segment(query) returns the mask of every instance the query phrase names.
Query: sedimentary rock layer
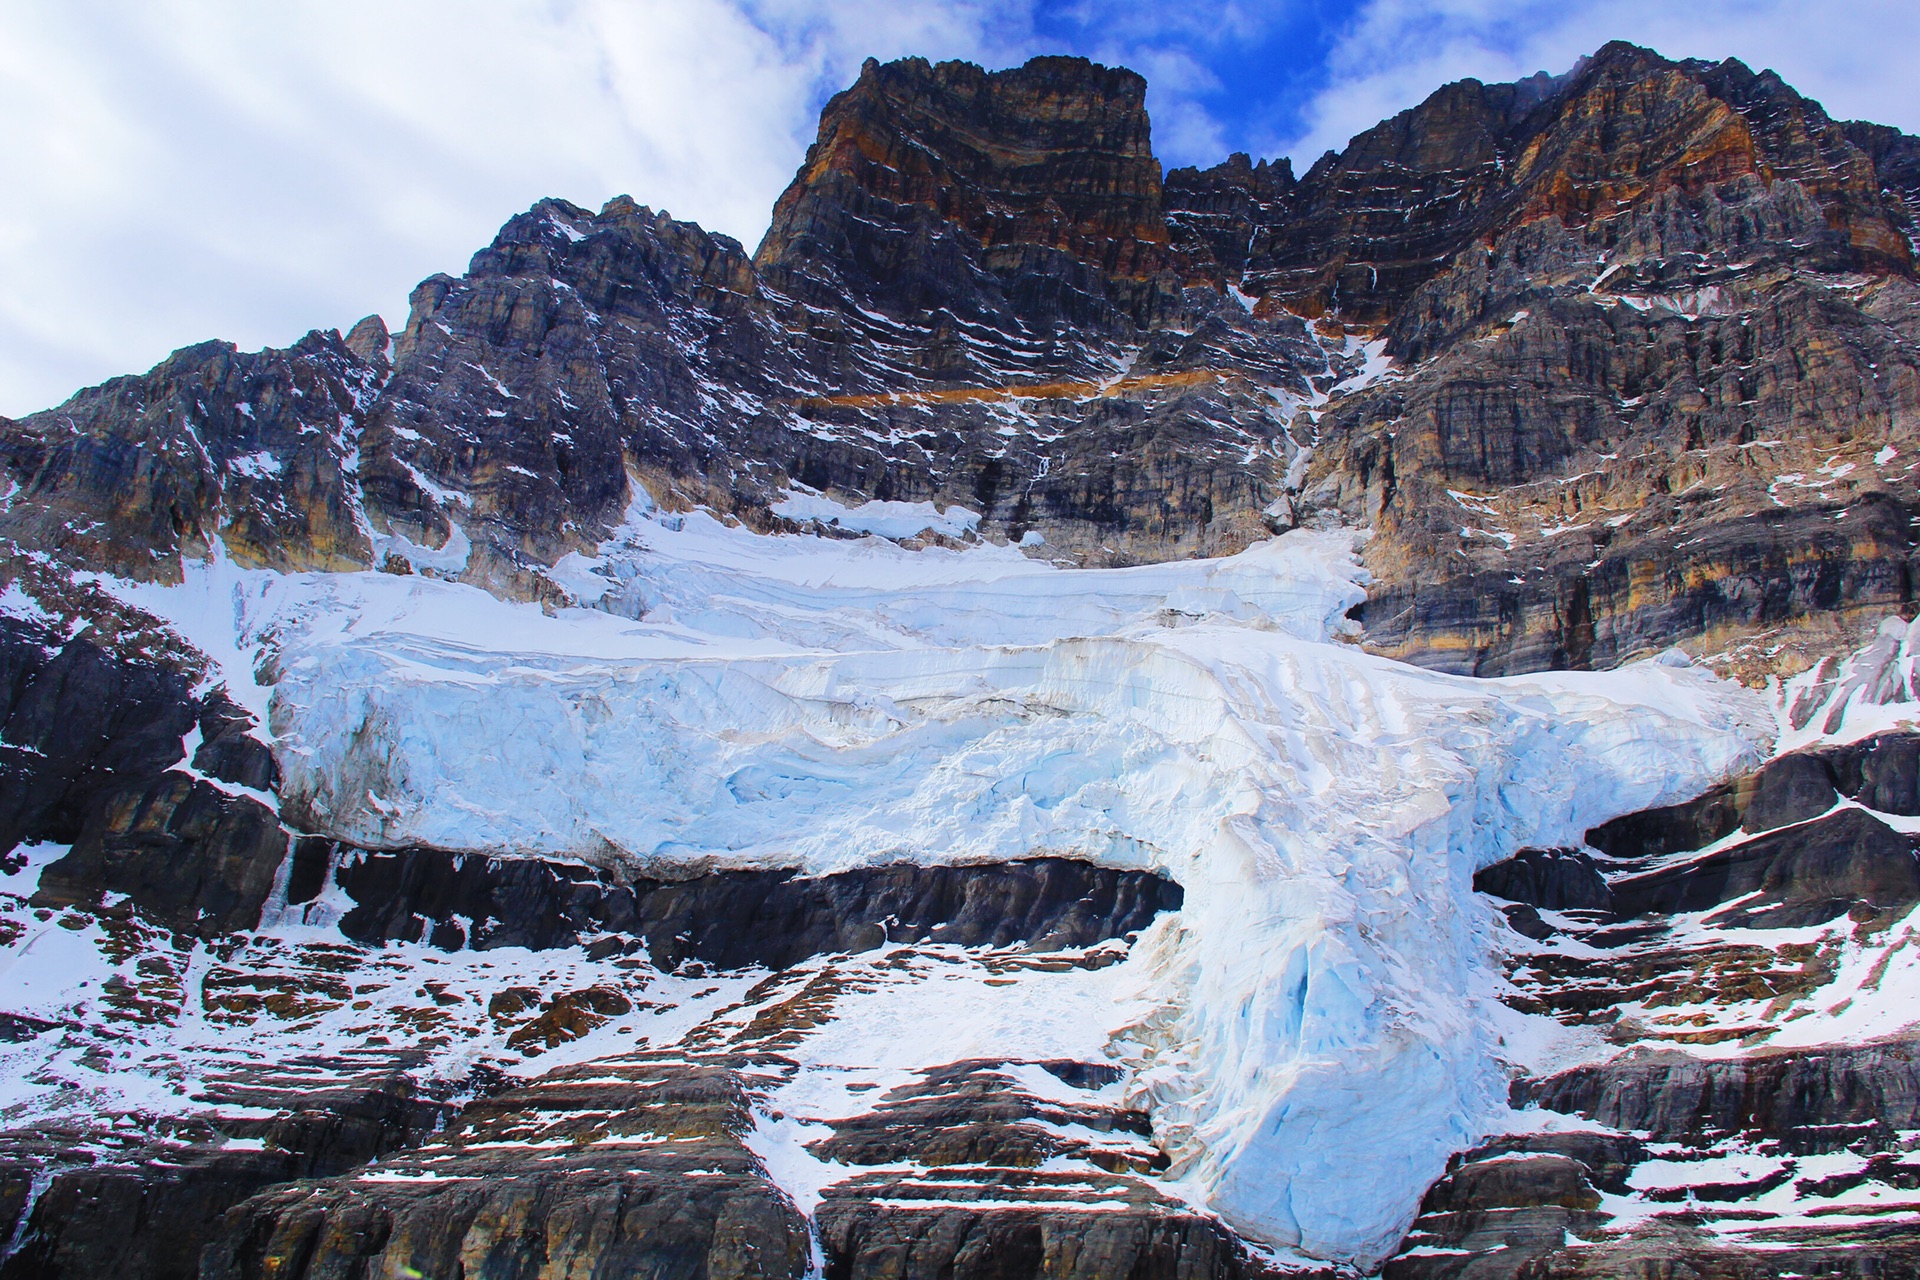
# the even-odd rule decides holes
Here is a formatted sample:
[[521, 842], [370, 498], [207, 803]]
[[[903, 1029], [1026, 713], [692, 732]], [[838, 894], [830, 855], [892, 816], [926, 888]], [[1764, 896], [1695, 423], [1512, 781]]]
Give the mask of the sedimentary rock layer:
[[391, 344], [380, 321], [251, 356], [209, 343], [0, 431], [16, 490], [0, 527], [20, 547], [162, 579], [218, 541], [242, 562], [294, 567], [376, 566], [460, 576], [516, 598], [566, 599], [552, 565], [604, 538], [639, 491], [781, 528], [794, 494], [960, 508], [953, 520], [929, 517], [926, 534], [1023, 542], [1037, 553], [1098, 565], [1230, 552], [1299, 520], [1372, 527], [1367, 637], [1381, 652], [1474, 673], [1611, 666], [1678, 640], [1745, 673], [1795, 668], [1909, 603], [1920, 387], [1913, 263], [1915, 141], [1894, 130], [1833, 120], [1774, 76], [1611, 44], [1563, 76], [1449, 86], [1295, 175], [1285, 161], [1159, 173], [1138, 75], [1061, 57], [993, 73], [961, 63], [873, 63], [833, 102], [757, 253], [620, 196], [597, 213], [551, 200], [510, 221], [461, 276], [424, 281]]

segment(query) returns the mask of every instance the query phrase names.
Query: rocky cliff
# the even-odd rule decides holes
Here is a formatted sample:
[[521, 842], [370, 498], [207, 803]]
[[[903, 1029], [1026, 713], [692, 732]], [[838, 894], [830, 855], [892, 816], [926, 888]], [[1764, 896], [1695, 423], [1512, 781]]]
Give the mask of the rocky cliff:
[[1612, 44], [1562, 76], [1452, 85], [1306, 167], [1243, 156], [1162, 175], [1137, 74], [1058, 57], [995, 73], [961, 63], [872, 62], [836, 97], [757, 251], [619, 196], [596, 212], [551, 199], [512, 219], [461, 275], [422, 282], [397, 333], [379, 319], [256, 354], [209, 342], [0, 428], [0, 1252], [0, 1277], [604, 1274], [916, 1277], [1902, 1275], [1915, 1268], [1916, 742], [1920, 640], [1911, 630], [1920, 433], [1920, 139], [1828, 115], [1773, 75]]
[[1914, 140], [1878, 126], [1835, 122], [1774, 76], [1610, 45], [1563, 77], [1449, 86], [1295, 175], [1285, 161], [1159, 173], [1139, 76], [1059, 57], [992, 74], [964, 64], [873, 63], [837, 98], [757, 253], [619, 198], [597, 214], [552, 200], [511, 221], [462, 277], [425, 281], [390, 348], [376, 320], [343, 343], [318, 334], [281, 353], [198, 347], [8, 428], [6, 535], [22, 548], [163, 578], [217, 539], [241, 562], [319, 568], [388, 564], [459, 576], [520, 598], [564, 599], [550, 566], [606, 537], [638, 490], [776, 528], [793, 493], [961, 508], [966, 534], [1096, 565], [1229, 552], [1300, 520], [1372, 527], [1367, 639], [1383, 653], [1476, 673], [1610, 665], [1678, 641], [1750, 674], [1797, 667], [1908, 597], [1915, 411]]

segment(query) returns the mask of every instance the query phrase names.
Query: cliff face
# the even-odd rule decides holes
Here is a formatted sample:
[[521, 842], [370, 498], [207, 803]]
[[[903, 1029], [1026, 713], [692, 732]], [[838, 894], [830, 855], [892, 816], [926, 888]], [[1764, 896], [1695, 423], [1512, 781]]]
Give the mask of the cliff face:
[[1756, 75], [1740, 64], [1671, 63], [1631, 44], [1611, 44], [1567, 75], [1490, 86], [1469, 80], [1445, 87], [1421, 104], [1355, 137], [1344, 152], [1323, 155], [1299, 181], [1269, 194], [1251, 171], [1237, 177], [1234, 161], [1206, 172], [1207, 182], [1244, 188], [1259, 214], [1247, 216], [1246, 289], [1306, 315], [1336, 309], [1347, 322], [1376, 323], [1395, 316], [1421, 284], [1444, 272], [1469, 245], [1547, 216], [1572, 229], [1605, 220], [1673, 189], [1692, 195], [1744, 174], [1801, 184], [1850, 248], [1842, 257], [1864, 270], [1899, 271], [1912, 267], [1912, 249], [1898, 229], [1908, 214], [1884, 198], [1873, 157], [1820, 109], [1770, 73]]
[[[619, 196], [597, 212], [551, 199], [510, 220], [461, 274], [423, 281], [397, 334], [378, 319], [256, 354], [209, 342], [0, 428], [0, 942], [24, 974], [1, 1008], [0, 1187], [0, 1277], [607, 1272], [800, 1276], [1330, 1276], [1316, 1256], [1396, 1276], [1888, 1274], [1913, 1265], [1915, 1052], [1899, 984], [1913, 982], [1918, 738], [1848, 727], [1920, 699], [1910, 632], [1920, 500], [1920, 139], [1833, 119], [1773, 76], [1613, 44], [1561, 77], [1451, 85], [1306, 168], [1246, 157], [1160, 176], [1139, 75], [1062, 57], [991, 73], [963, 63], [872, 63], [836, 98], [757, 251]], [[1354, 651], [1473, 676], [1616, 667], [1675, 645], [1751, 683], [1814, 666], [1782, 696], [1780, 732], [1807, 749], [1687, 800], [1775, 732], [1754, 695], [1666, 661], [1601, 679], [1459, 682]], [[1483, 1067], [1527, 1114], [1579, 1118], [1485, 1141]], [[1509, 855], [1521, 833], [1664, 798], [1681, 802]], [[1522, 1061], [1538, 1042], [1580, 1048], [1586, 1066]]]
[[386, 356], [362, 357], [333, 333], [312, 333], [288, 350], [239, 353], [228, 343], [209, 342], [181, 350], [145, 375], [125, 377], [79, 393], [60, 407], [5, 425], [4, 446], [13, 489], [4, 518], [15, 544], [120, 574], [178, 579], [180, 556], [206, 557], [218, 537], [237, 561], [272, 568], [338, 570], [365, 564], [370, 550], [353, 475], [360, 420], [380, 383]]
[[1373, 527], [1367, 642], [1394, 656], [1479, 673], [1612, 664], [1679, 640], [1749, 672], [1797, 666], [1908, 599], [1916, 384], [1912, 231], [1920, 145], [1892, 129], [1835, 122], [1775, 77], [1611, 44], [1565, 77], [1449, 85], [1306, 171], [1243, 158], [1159, 178], [1139, 76], [1064, 57], [992, 74], [962, 63], [871, 63], [833, 102], [757, 253], [619, 198], [597, 214], [552, 200], [511, 221], [460, 277], [425, 281], [390, 352], [381, 332], [250, 355], [201, 346], [6, 431], [14, 497], [0, 528], [19, 548], [166, 578], [218, 536], [238, 561], [292, 567], [379, 565], [459, 576], [517, 598], [564, 599], [549, 566], [604, 539], [639, 489], [672, 506], [703, 505], [769, 529], [792, 493], [962, 507], [976, 535], [1095, 565], [1228, 553], [1301, 519]]
[[1849, 621], [1909, 608], [1915, 380], [1911, 138], [1834, 120], [1774, 77], [1735, 64], [1669, 63], [1633, 46], [1611, 45], [1568, 76], [1496, 87], [1464, 82], [1364, 134], [1284, 189], [1232, 164], [1169, 184], [1213, 219], [1224, 188], [1243, 193], [1232, 238], [1246, 237], [1244, 287], [1271, 305], [1378, 326], [1400, 375], [1322, 415], [1305, 506], [1371, 525], [1380, 534], [1368, 558], [1379, 580], [1364, 614], [1369, 641], [1394, 656], [1479, 674], [1613, 664], [1677, 641], [1747, 672], [1797, 664], [1853, 633]]
[[[771, 225], [754, 259], [770, 278], [799, 296], [872, 297], [889, 314], [905, 320], [952, 305], [967, 319], [1038, 329], [1144, 323], [1179, 310], [1178, 262], [1164, 214], [1160, 165], [1152, 153], [1143, 79], [1131, 71], [1099, 67], [1071, 58], [1039, 58], [1017, 69], [989, 74], [967, 63], [867, 62], [857, 83], [827, 104], [818, 136], [795, 180], [775, 205]], [[980, 298], [981, 276], [991, 277], [1003, 297]]]
[[[1480, 673], [1614, 664], [1675, 642], [1710, 655], [1777, 627], [1802, 628], [1816, 653], [1849, 618], [1902, 610], [1909, 599], [1917, 377], [1912, 280], [1810, 269], [1807, 258], [1849, 251], [1799, 186], [1744, 178], [1693, 199], [1673, 191], [1597, 233], [1574, 234], [1554, 219], [1530, 225], [1464, 255], [1420, 291], [1388, 328], [1389, 345], [1420, 361], [1413, 376], [1332, 410], [1308, 496], [1380, 531], [1370, 555], [1383, 580], [1365, 610], [1370, 639], [1387, 652]], [[1772, 244], [1715, 233], [1730, 226], [1779, 228]]]

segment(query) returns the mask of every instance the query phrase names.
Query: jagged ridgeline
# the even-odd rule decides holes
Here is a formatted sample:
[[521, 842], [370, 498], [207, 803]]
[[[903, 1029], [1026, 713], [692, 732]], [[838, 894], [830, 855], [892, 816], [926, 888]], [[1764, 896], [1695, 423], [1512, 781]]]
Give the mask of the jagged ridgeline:
[[1678, 642], [1758, 672], [1853, 636], [1850, 625], [1910, 600], [1917, 375], [1911, 201], [1920, 198], [1920, 142], [1879, 125], [1836, 122], [1769, 72], [1663, 59], [1620, 43], [1561, 78], [1450, 86], [1294, 176], [1286, 161], [1160, 172], [1138, 75], [1060, 57], [993, 74], [962, 63], [872, 63], [834, 100], [757, 253], [619, 197], [596, 214], [551, 200], [510, 221], [463, 275], [424, 281], [391, 344], [378, 320], [255, 355], [208, 343], [4, 427], [12, 494], [0, 527], [19, 549], [162, 581], [218, 540], [237, 562], [287, 568], [414, 567], [524, 598], [563, 599], [549, 566], [607, 536], [640, 486], [667, 506], [703, 505], [770, 530], [798, 485], [845, 502], [928, 501], [965, 510], [970, 534], [1097, 566], [1229, 553], [1297, 523], [1370, 526], [1366, 642], [1385, 654], [1475, 674], [1613, 665]]
[[0, 1280], [613, 1276], [901, 1280], [1878, 1276], [1920, 1275], [1920, 936], [1920, 630], [1911, 622], [1920, 449], [1920, 139], [1828, 115], [1774, 76], [1611, 44], [1563, 76], [1451, 85], [1306, 168], [1246, 157], [1163, 173], [1136, 73], [1063, 57], [992, 73], [964, 63], [872, 62], [833, 100], [757, 251], [618, 196], [598, 212], [550, 199], [511, 220], [460, 276], [423, 281], [398, 334], [377, 317], [255, 354], [210, 341], [0, 429]]

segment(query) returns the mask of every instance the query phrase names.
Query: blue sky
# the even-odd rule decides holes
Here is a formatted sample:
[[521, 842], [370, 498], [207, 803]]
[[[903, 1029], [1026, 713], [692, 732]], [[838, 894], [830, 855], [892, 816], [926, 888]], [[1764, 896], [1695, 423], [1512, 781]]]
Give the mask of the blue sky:
[[1035, 5], [1034, 25], [1037, 42], [1098, 57], [1120, 53], [1129, 66], [1161, 61], [1150, 79], [1160, 116], [1168, 118], [1157, 148], [1166, 164], [1211, 164], [1235, 149], [1261, 155], [1285, 150], [1287, 143], [1307, 132], [1309, 106], [1327, 82], [1329, 58], [1354, 6], [1317, 0], [1261, 6], [1153, 6], [1054, 2]]
[[1563, 69], [1611, 38], [1635, 39], [1671, 56], [1737, 57], [1778, 71], [1840, 116], [1874, 118], [1920, 133], [1913, 50], [1920, 46], [1920, 4], [1863, 0], [1841, 6], [1790, 0], [1185, 0], [354, 0], [0, 0], [0, 173], [0, 414], [19, 414], [56, 403], [78, 386], [149, 367], [175, 347], [214, 336], [258, 348], [378, 311], [398, 325], [412, 284], [435, 271], [457, 272], [506, 217], [549, 194], [595, 207], [619, 192], [754, 244], [813, 134], [819, 106], [871, 56], [958, 57], [1001, 67], [1040, 53], [1075, 52], [1146, 74], [1158, 153], [1167, 163], [1212, 163], [1234, 150], [1295, 158], [1296, 167], [1455, 78], [1498, 80]]

